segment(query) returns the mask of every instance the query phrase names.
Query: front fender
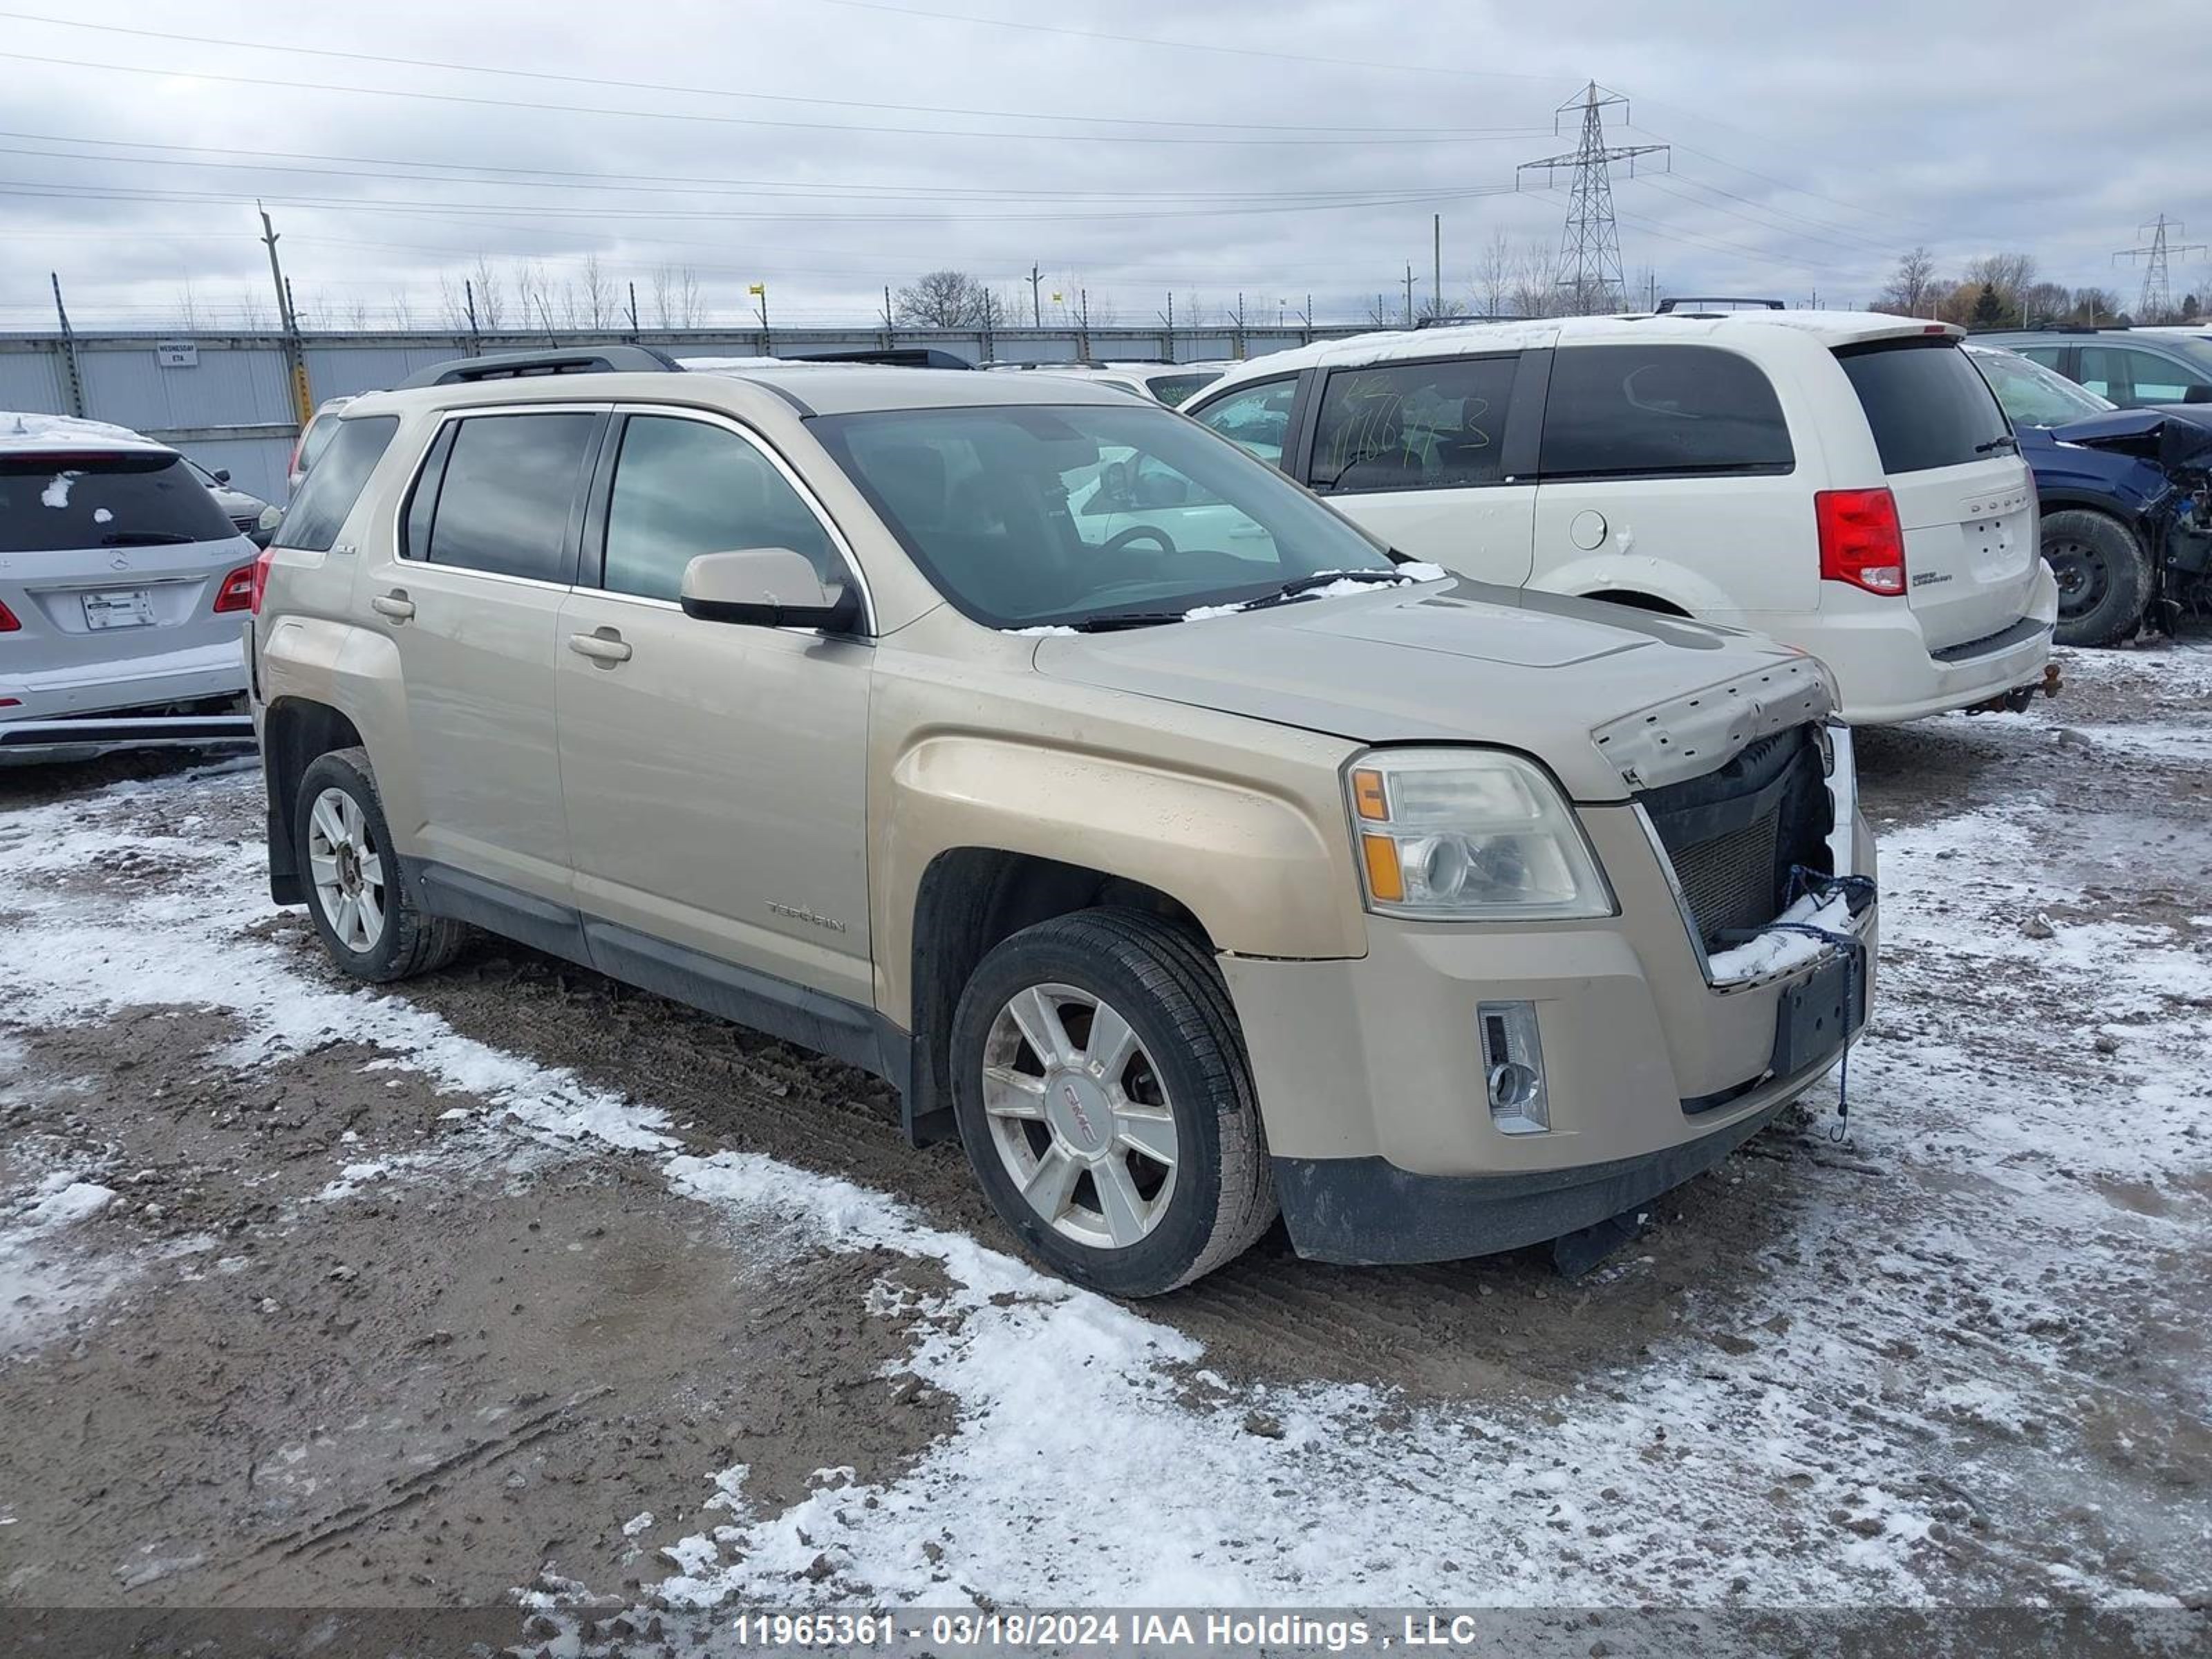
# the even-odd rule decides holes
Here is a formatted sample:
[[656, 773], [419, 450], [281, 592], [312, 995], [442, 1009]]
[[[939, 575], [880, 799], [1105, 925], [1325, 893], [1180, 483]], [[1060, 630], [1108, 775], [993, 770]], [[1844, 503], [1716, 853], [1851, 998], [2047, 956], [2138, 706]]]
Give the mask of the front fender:
[[[1195, 916], [1218, 950], [1243, 955], [1297, 958], [1358, 957], [1366, 951], [1358, 886], [1340, 803], [1325, 813], [1287, 789], [1166, 766], [1133, 757], [1041, 745], [980, 733], [940, 732], [916, 740], [889, 768], [888, 799], [870, 807], [882, 828], [872, 897], [881, 1012], [903, 1024], [910, 1013], [913, 919], [923, 875], [942, 854], [972, 847], [1086, 867], [1164, 892]], [[1321, 773], [1334, 793], [1335, 744]]]

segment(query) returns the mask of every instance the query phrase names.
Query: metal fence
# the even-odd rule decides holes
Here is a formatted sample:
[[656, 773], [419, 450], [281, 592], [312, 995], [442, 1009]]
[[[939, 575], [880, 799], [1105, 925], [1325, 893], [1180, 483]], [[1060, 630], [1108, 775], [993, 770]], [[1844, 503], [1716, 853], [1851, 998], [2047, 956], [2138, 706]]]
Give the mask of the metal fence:
[[[210, 470], [228, 468], [236, 486], [272, 501], [284, 500], [289, 450], [296, 434], [285, 335], [270, 333], [0, 334], [0, 422], [11, 410], [77, 415], [118, 424], [172, 443]], [[927, 344], [979, 361], [1079, 362], [1086, 359], [1193, 362], [1248, 357], [1362, 331], [1352, 326], [1292, 327], [1243, 329], [1031, 328], [975, 331], [739, 329], [629, 333], [307, 333], [301, 339], [313, 399], [389, 387], [422, 367], [477, 352], [635, 341], [684, 356], [805, 356], [842, 351]]]

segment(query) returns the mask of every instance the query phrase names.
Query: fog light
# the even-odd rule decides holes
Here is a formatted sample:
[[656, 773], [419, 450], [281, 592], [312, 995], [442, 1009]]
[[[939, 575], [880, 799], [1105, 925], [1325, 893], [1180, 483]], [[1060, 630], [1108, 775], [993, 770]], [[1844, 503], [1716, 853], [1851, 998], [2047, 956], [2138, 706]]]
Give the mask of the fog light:
[[1478, 1008], [1487, 1101], [1494, 1127], [1502, 1133], [1517, 1134], [1540, 1133], [1549, 1129], [1547, 1092], [1542, 1066], [1535, 1005], [1529, 1001], [1483, 1002]]

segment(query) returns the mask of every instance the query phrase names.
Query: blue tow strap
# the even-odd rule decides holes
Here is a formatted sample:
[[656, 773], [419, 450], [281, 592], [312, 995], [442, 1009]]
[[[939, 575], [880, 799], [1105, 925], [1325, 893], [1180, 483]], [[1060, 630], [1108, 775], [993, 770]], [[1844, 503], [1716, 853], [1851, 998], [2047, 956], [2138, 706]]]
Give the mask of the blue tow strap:
[[[1876, 889], [1873, 878], [1863, 875], [1836, 876], [1793, 864], [1785, 907], [1807, 896], [1822, 903], [1840, 896], [1854, 913], [1874, 899]], [[1840, 951], [1849, 964], [1847, 981], [1848, 1007], [1860, 1007], [1866, 950], [1860, 937], [1803, 921], [1777, 921], [1763, 931], [1791, 933], [1816, 939]], [[1848, 1135], [1848, 1080], [1850, 1043], [1847, 1035], [1839, 1065], [1837, 1120], [1827, 1133], [1832, 1144], [1844, 1145]]]

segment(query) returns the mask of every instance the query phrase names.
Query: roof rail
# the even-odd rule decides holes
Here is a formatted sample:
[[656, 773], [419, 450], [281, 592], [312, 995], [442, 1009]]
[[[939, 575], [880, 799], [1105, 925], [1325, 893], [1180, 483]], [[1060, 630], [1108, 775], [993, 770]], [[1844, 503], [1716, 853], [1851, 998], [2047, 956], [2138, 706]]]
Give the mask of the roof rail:
[[810, 354], [783, 360], [792, 363], [843, 363], [944, 369], [971, 369], [975, 365], [957, 353], [933, 347], [907, 347], [902, 348], [871, 349]]
[[435, 363], [420, 370], [398, 383], [398, 390], [501, 380], [578, 374], [684, 372], [680, 362], [658, 349], [637, 345], [615, 344], [562, 350], [557, 349], [493, 354]]
[[1779, 299], [1739, 296], [1670, 296], [1660, 301], [1656, 308], [1657, 314], [1671, 314], [1686, 307], [1730, 306], [1779, 311], [1785, 309], [1784, 302]]

